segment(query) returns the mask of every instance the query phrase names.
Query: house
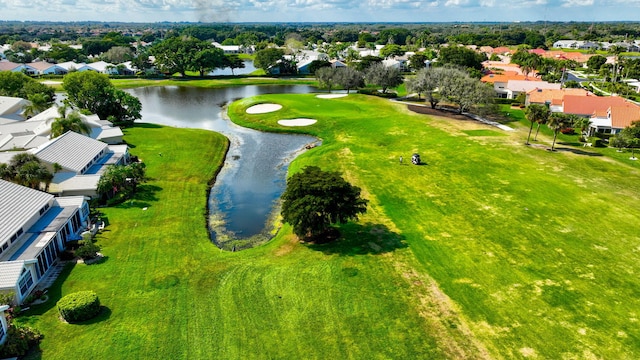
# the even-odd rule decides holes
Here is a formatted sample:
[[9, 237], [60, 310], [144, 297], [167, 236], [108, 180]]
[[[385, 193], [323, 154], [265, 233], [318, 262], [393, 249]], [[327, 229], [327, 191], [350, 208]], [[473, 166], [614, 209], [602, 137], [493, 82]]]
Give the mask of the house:
[[45, 164], [49, 170], [54, 173], [54, 177], [49, 187], [50, 192], [61, 196], [80, 195], [91, 197], [98, 196], [97, 187], [99, 179], [109, 165], [126, 165], [129, 160], [128, 145], [110, 145], [83, 135], [70, 131], [62, 135], [28, 151], [33, 154]]
[[[0, 115], [0, 151], [4, 151], [16, 149], [28, 150], [39, 146], [49, 141], [51, 133], [51, 127], [54, 121], [60, 116], [58, 110], [58, 106], [54, 106], [30, 118], [25, 120], [22, 115], [21, 110], [13, 115]], [[112, 123], [106, 120], [102, 120], [96, 115], [89, 115], [79, 114], [82, 121], [89, 127], [90, 131], [89, 137], [106, 143], [112, 145], [123, 143], [123, 135], [122, 130], [118, 127], [114, 127]], [[0, 98], [0, 108], [2, 103], [2, 98]]]
[[76, 63], [72, 61], [68, 61], [68, 62], [59, 63], [57, 64], [60, 68], [61, 67], [67, 71], [67, 72], [76, 71], [87, 64], [83, 63]]
[[612, 134], [620, 133], [624, 128], [630, 126], [635, 121], [640, 121], [640, 106], [634, 104], [626, 101], [625, 104], [618, 104], [611, 106], [605, 111], [596, 111], [591, 117], [591, 122], [589, 128], [589, 136], [593, 136], [595, 133]]
[[561, 102], [565, 95], [575, 95], [582, 96], [593, 95], [588, 91], [583, 89], [577, 88], [551, 89], [535, 88], [535, 89], [528, 91], [526, 96], [525, 105], [536, 104], [550, 105], [556, 103]]
[[590, 117], [595, 113], [601, 114], [608, 110], [611, 106], [624, 105], [627, 103], [623, 98], [615, 96], [609, 96], [603, 97], [592, 95], [583, 96], [575, 95], [566, 95], [563, 97], [561, 111], [567, 114], [572, 114], [584, 117]]
[[28, 75], [36, 75], [38, 70], [28, 64], [21, 64], [8, 61], [4, 60], [3, 60], [1, 61], [0, 62], [0, 71], [22, 72]]
[[505, 89], [506, 91], [507, 98], [514, 99], [519, 95], [523, 93], [525, 94], [530, 91], [537, 89], [553, 89], [557, 90], [561, 89], [561, 83], [551, 83], [544, 81], [517, 80], [508, 80], [507, 84]]
[[220, 43], [216, 42], [212, 42], [212, 46], [213, 45], [218, 48], [222, 49], [225, 55], [234, 54], [239, 54], [243, 53], [243, 46], [239, 45], [221, 45]]
[[489, 83], [493, 84], [495, 93], [497, 97], [504, 98], [513, 98], [513, 92], [508, 89], [508, 81], [518, 80], [534, 82], [541, 82], [541, 80], [537, 78], [533, 77], [529, 77], [524, 75], [513, 72], [506, 72], [502, 74], [489, 74], [482, 77], [481, 81], [485, 83]]
[[554, 48], [561, 48], [574, 49], [578, 48], [578, 41], [574, 40], [557, 40], [559, 41], [554, 42], [552, 46]]
[[37, 75], [51, 75], [49, 74], [58, 75], [62, 75], [67, 74], [68, 70], [55, 64], [52, 64], [45, 61], [40, 61], [38, 62], [33, 62], [29, 64], [32, 67], [37, 70]]
[[15, 302], [20, 304], [48, 273], [58, 259], [58, 254], [66, 249], [68, 242], [80, 239], [83, 231], [87, 228], [89, 220], [89, 207], [83, 196], [57, 198], [50, 194], [6, 181], [0, 179], [0, 216], [3, 220], [0, 224], [0, 292], [15, 292]]
[[20, 64], [5, 60], [1, 60], [3, 61], [0, 61], [0, 71], [15, 71], [22, 65]]
[[116, 65], [102, 61], [81, 65], [77, 70], [80, 71], [94, 71], [105, 74], [112, 75], [118, 75], [118, 70]]

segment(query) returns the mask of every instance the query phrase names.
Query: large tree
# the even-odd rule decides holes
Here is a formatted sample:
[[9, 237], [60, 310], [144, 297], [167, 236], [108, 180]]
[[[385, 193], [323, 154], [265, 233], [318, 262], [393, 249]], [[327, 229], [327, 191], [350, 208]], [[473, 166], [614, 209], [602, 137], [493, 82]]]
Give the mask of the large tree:
[[27, 99], [31, 96], [38, 94], [42, 94], [43, 100], [46, 104], [52, 104], [55, 98], [55, 91], [53, 88], [43, 84], [20, 72], [0, 71], [0, 96], [18, 97]]
[[84, 109], [96, 114], [102, 119], [108, 119], [116, 124], [129, 125], [134, 121], [141, 118], [141, 103], [136, 97], [116, 88], [111, 84], [107, 75], [89, 71], [82, 72], [73, 72], [66, 75], [63, 80], [63, 87], [67, 93], [67, 100], [73, 107], [81, 110]]
[[267, 73], [271, 67], [275, 66], [278, 62], [282, 60], [284, 55], [284, 50], [277, 48], [266, 48], [268, 49], [261, 50], [257, 52], [254, 60], [254, 64], [257, 68], [261, 68]]
[[438, 58], [438, 64], [447, 64], [480, 70], [483, 68], [482, 62], [487, 60], [486, 55], [464, 47], [452, 45], [447, 47], [441, 48]]
[[225, 55], [224, 61], [224, 65], [225, 67], [229, 67], [231, 69], [232, 75], [236, 75], [234, 73], [234, 69], [241, 69], [245, 68], [245, 64], [243, 60], [237, 55], [233, 54], [229, 55]]
[[153, 46], [150, 50], [151, 55], [155, 55], [155, 64], [160, 71], [171, 75], [177, 73], [184, 77], [186, 76], [186, 71], [194, 67], [194, 58], [200, 51], [213, 48], [212, 44], [193, 37], [180, 36], [178, 37], [171, 37]]
[[300, 172], [295, 174], [288, 179], [286, 189], [283, 195], [282, 215], [284, 221], [292, 225], [294, 233], [301, 238], [316, 236], [324, 233], [334, 224], [345, 223], [353, 219], [357, 219], [358, 215], [365, 212], [368, 201], [360, 196], [361, 189], [352, 185], [343, 179], [339, 173], [324, 171], [314, 166], [307, 166]]
[[386, 93], [389, 88], [393, 88], [398, 86], [403, 83], [403, 78], [402, 74], [398, 68], [385, 66], [383, 63], [373, 63], [365, 72], [365, 79], [366, 83], [372, 85], [377, 86], [382, 88], [382, 92]]
[[320, 87], [325, 88], [331, 91], [332, 88], [338, 84], [338, 69], [330, 67], [323, 67], [315, 70], [315, 76], [318, 82]]
[[494, 93], [492, 88], [476, 79], [469, 76], [467, 72], [454, 68], [444, 68], [439, 76], [438, 88], [440, 96], [457, 105], [459, 114], [468, 111], [475, 106], [489, 104], [492, 100]]
[[196, 53], [193, 57], [191, 64], [189, 65], [189, 69], [195, 71], [199, 72], [200, 77], [204, 77], [206, 73], [207, 73], [217, 68], [224, 68], [226, 59], [222, 49], [215, 47], [210, 48], [204, 49]]
[[364, 75], [359, 71], [353, 68], [349, 67], [345, 67], [341, 68], [336, 68], [336, 82], [342, 87], [347, 90], [347, 95], [351, 89], [355, 89], [364, 85]]

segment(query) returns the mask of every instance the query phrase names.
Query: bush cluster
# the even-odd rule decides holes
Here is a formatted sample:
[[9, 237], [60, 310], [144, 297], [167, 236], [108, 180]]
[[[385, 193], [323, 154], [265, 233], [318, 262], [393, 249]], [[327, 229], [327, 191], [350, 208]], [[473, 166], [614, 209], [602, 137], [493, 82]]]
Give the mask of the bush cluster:
[[60, 299], [57, 304], [59, 312], [63, 319], [70, 323], [81, 322], [95, 317], [100, 312], [100, 302], [96, 293], [92, 291], [82, 291], [70, 294]]
[[5, 343], [0, 346], [0, 358], [7, 358], [11, 357], [24, 356], [30, 348], [38, 345], [43, 337], [37, 330], [27, 327], [17, 327], [13, 325], [10, 325], [7, 332], [7, 339]]

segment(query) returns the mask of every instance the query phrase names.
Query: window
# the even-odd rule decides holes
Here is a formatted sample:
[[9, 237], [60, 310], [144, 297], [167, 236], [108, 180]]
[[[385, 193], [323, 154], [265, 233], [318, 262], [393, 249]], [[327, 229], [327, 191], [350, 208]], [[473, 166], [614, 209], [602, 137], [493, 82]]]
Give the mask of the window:
[[19, 235], [23, 234], [23, 230], [24, 229], [20, 228], [17, 233], [17, 236], [21, 236]]
[[0, 324], [0, 341], [2, 341], [5, 336], [5, 330], [1, 323]]
[[24, 297], [29, 291], [33, 285], [33, 279], [32, 275], [31, 270], [24, 268], [21, 276], [20, 277], [19, 281], [20, 297]]

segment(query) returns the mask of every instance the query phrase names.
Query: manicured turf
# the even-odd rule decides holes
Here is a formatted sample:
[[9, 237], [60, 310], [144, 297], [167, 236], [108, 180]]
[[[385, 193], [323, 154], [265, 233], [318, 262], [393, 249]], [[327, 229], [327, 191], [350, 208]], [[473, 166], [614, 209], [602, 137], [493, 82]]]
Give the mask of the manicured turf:
[[[340, 227], [345, 239], [335, 244], [313, 246], [297, 243], [286, 226], [267, 246], [235, 253], [221, 252], [208, 242], [204, 225], [205, 185], [213, 175], [226, 145], [220, 136], [202, 131], [141, 126], [127, 130], [126, 139], [148, 165], [151, 178], [141, 199], [117, 208], [103, 209], [111, 224], [98, 239], [109, 259], [95, 266], [76, 265], [58, 288], [52, 290], [52, 301], [20, 319], [45, 332], [41, 356], [47, 359], [90, 358], [187, 358], [191, 359], [232, 358], [352, 358], [356, 359], [517, 358], [536, 355], [540, 358], [637, 358], [640, 354], [638, 317], [640, 219], [638, 169], [606, 156], [590, 156], [523, 145], [528, 127], [518, 126], [518, 131], [500, 136], [469, 136], [468, 132], [501, 131], [469, 121], [453, 121], [409, 113], [404, 105], [358, 94], [336, 99], [319, 99], [311, 95], [267, 95], [242, 100], [230, 105], [229, 114], [237, 123], [282, 131], [306, 131], [322, 138], [324, 144], [301, 155], [290, 167], [293, 172], [308, 164], [340, 171], [370, 199], [370, 209], [360, 222]], [[85, 289], [95, 290], [108, 310], [95, 322], [84, 325], [62, 325], [52, 304], [57, 295]], [[268, 114], [246, 115], [245, 108], [265, 101], [283, 104], [283, 110]], [[314, 118], [319, 122], [306, 128], [288, 128], [277, 125], [277, 119]], [[397, 162], [400, 155], [407, 159], [417, 151], [425, 163], [420, 166]]]

